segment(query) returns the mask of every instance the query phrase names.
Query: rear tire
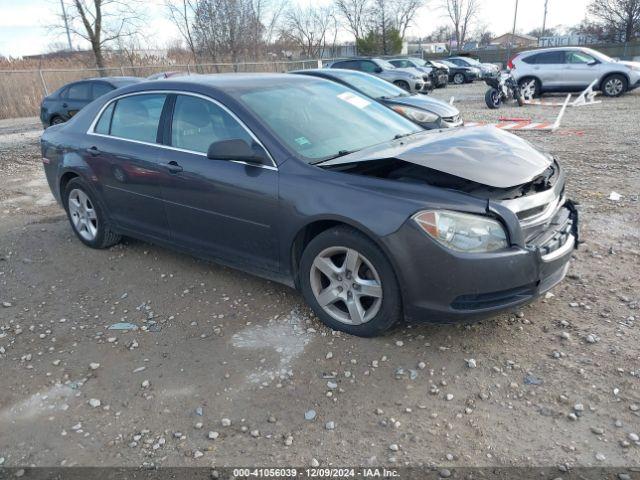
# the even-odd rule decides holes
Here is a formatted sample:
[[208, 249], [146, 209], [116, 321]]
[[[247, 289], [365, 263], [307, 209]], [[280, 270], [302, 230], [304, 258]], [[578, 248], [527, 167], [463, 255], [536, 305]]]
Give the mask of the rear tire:
[[605, 78], [602, 83], [601, 90], [604, 96], [611, 97], [616, 97], [620, 96], [626, 92], [628, 88], [628, 82], [627, 78], [620, 74], [613, 74], [606, 77]]
[[63, 118], [57, 115], [53, 117], [52, 118], [50, 121], [50, 126], [61, 124], [65, 122]]
[[311, 240], [304, 250], [299, 266], [300, 285], [303, 296], [321, 321], [330, 328], [363, 337], [371, 337], [381, 335], [401, 320], [402, 316], [401, 294], [393, 267], [383, 252], [366, 236], [350, 227], [340, 226], [324, 231]]
[[92, 248], [103, 249], [119, 243], [122, 237], [111, 229], [104, 211], [92, 192], [84, 181], [77, 176], [67, 183], [63, 196], [63, 202], [69, 221], [74, 232], [81, 242]]
[[515, 98], [519, 107], [521, 107], [525, 105], [525, 102], [521, 92], [519, 88], [516, 88], [514, 94], [515, 94]]
[[518, 84], [520, 91], [522, 97], [527, 98], [526, 92], [529, 92], [531, 98], [536, 98], [540, 96], [541, 92], [541, 84], [539, 80], [535, 78], [531, 77], [526, 77], [519, 80]]
[[501, 107], [502, 101], [500, 93], [495, 88], [491, 88], [486, 91], [485, 96], [485, 102], [489, 109], [497, 109]]

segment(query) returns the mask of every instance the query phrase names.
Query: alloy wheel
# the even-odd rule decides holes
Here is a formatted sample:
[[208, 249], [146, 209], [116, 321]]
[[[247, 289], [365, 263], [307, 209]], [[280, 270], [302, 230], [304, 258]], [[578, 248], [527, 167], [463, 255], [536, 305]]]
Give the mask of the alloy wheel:
[[383, 295], [381, 279], [373, 264], [363, 255], [355, 249], [339, 246], [327, 248], [319, 253], [314, 260], [310, 272], [310, 281], [311, 289], [316, 300], [322, 309], [333, 318], [340, 322], [351, 325], [360, 325], [373, 319], [381, 308]]
[[73, 189], [70, 193], [68, 199], [68, 207], [71, 220], [74, 227], [81, 237], [90, 242], [96, 238], [98, 231], [98, 221], [95, 209], [89, 197], [81, 189]]
[[520, 89], [522, 97], [527, 100], [530, 100], [534, 98], [536, 89], [536, 81], [533, 79], [522, 83]]
[[464, 75], [459, 73], [457, 74], [455, 74], [453, 79], [455, 84], [460, 84], [464, 83]]
[[616, 96], [621, 94], [624, 87], [622, 80], [618, 78], [610, 78], [606, 83], [604, 88], [606, 92], [609, 96]]

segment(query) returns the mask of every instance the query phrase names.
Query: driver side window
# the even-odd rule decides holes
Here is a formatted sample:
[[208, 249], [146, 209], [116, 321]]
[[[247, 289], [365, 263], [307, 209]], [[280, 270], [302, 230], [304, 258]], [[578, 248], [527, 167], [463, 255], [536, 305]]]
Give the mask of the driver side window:
[[582, 52], [572, 51], [567, 53], [567, 63], [572, 64], [587, 64], [591, 63], [595, 61], [595, 59], [589, 55]]
[[245, 140], [250, 146], [254, 141], [244, 127], [222, 108], [212, 102], [202, 98], [185, 95], [177, 95], [175, 103], [171, 127], [171, 146], [187, 150], [206, 154], [210, 145], [215, 142], [223, 140], [240, 139]]
[[377, 68], [376, 64], [370, 61], [361, 61], [360, 64], [360, 70], [364, 72], [371, 73], [375, 73]]

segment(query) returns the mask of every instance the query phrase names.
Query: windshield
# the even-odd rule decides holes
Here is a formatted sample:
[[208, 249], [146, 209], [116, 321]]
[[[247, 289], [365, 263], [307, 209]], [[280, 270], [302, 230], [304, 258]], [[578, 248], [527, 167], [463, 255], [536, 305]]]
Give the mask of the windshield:
[[329, 81], [317, 79], [317, 81], [297, 82], [252, 91], [240, 94], [239, 100], [273, 131], [276, 136], [302, 159], [309, 163], [315, 163], [407, 135], [423, 131], [414, 124], [400, 115], [370, 99], [344, 86]]
[[410, 58], [409, 60], [416, 65], [421, 67], [426, 65], [428, 63], [424, 60], [419, 58]]
[[336, 70], [330, 72], [331, 76], [339, 79], [368, 96], [378, 99], [383, 98], [390, 98], [409, 95], [406, 91], [390, 83], [375, 76], [347, 70]]
[[466, 60], [469, 64], [474, 65], [480, 65], [480, 62], [477, 60], [472, 58], [466, 57], [463, 59]]
[[458, 66], [446, 60], [440, 60], [440, 62], [449, 67], [457, 68], [456, 67]]
[[394, 65], [387, 61], [382, 59], [375, 59], [375, 62], [381, 67], [385, 69], [395, 69], [396, 67]]

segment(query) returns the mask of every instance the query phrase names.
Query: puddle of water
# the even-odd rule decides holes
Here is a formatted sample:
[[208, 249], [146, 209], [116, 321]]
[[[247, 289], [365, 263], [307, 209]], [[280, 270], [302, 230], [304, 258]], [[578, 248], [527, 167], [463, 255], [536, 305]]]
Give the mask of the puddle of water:
[[268, 383], [277, 379], [284, 379], [293, 375], [292, 366], [293, 361], [301, 354], [312, 339], [312, 335], [306, 332], [303, 318], [293, 310], [285, 319], [269, 321], [266, 325], [253, 325], [233, 335], [231, 340], [233, 347], [252, 350], [271, 350], [276, 353], [277, 359], [274, 363], [272, 358], [265, 358], [258, 367], [257, 371], [251, 372], [248, 376], [248, 380], [252, 383]]
[[11, 422], [31, 420], [42, 415], [49, 414], [54, 411], [64, 411], [68, 406], [65, 401], [78, 393], [78, 389], [82, 384], [82, 382], [73, 382], [69, 384], [57, 384], [47, 390], [40, 392], [34, 394], [24, 400], [6, 408], [0, 411], [0, 422]]

